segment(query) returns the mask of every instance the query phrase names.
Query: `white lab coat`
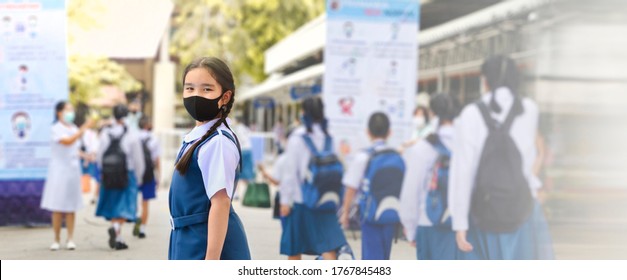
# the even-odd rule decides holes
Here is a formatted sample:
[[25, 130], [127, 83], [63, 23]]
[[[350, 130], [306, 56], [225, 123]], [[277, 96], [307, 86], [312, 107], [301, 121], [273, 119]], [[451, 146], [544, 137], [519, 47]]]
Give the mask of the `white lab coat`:
[[78, 133], [78, 128], [72, 124], [66, 126], [61, 121], [57, 121], [52, 127], [52, 133], [51, 156], [48, 168], [48, 172], [44, 186], [40, 207], [49, 211], [62, 212], [75, 212], [83, 207], [80, 176], [81, 177], [80, 159], [79, 157], [80, 141], [76, 141], [70, 145], [64, 145], [59, 142], [63, 139], [66, 139]]

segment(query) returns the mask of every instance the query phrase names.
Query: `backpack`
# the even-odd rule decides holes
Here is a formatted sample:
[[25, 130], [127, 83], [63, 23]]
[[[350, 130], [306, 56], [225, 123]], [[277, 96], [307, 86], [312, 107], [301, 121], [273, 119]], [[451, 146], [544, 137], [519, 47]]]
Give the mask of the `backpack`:
[[110, 134], [109, 135], [111, 141], [103, 156], [102, 165], [102, 178], [103, 186], [107, 189], [111, 189], [120, 190], [126, 188], [128, 185], [128, 174], [127, 157], [121, 147], [121, 141], [127, 131], [126, 125], [124, 127], [124, 131], [118, 138]]
[[343, 193], [342, 177], [343, 173], [343, 167], [337, 156], [332, 152], [332, 138], [328, 136], [325, 137], [324, 149], [319, 153], [309, 135], [304, 134], [303, 138], [311, 154], [311, 158], [308, 165], [308, 171], [305, 177], [305, 180], [301, 187], [304, 205], [309, 208], [320, 211], [336, 211], [341, 205]]
[[436, 160], [432, 169], [432, 174], [428, 183], [429, 187], [427, 194], [425, 207], [427, 216], [433, 225], [434, 226], [452, 229], [452, 221], [448, 206], [448, 189], [449, 173], [451, 153], [442, 143], [438, 135], [434, 133], [427, 137], [427, 140], [438, 153], [438, 157]]
[[143, 140], [142, 141], [142, 146], [144, 158], [145, 166], [145, 170], [143, 176], [143, 183], [147, 183], [152, 182], [155, 180], [154, 169], [154, 164], [152, 158], [151, 152], [148, 146], [148, 142], [152, 139], [149, 137]]
[[360, 212], [362, 216], [362, 221], [374, 224], [394, 224], [400, 222], [399, 211], [399, 199], [405, 171], [405, 165], [403, 160], [399, 153], [392, 149], [386, 149], [375, 151], [373, 147], [368, 150], [370, 158], [365, 171], [364, 180], [361, 187]]
[[484, 231], [501, 233], [514, 231], [527, 220], [532, 210], [533, 200], [528, 183], [522, 171], [522, 157], [513, 139], [509, 133], [513, 121], [523, 110], [520, 98], [516, 98], [504, 122], [500, 124], [490, 116], [489, 110], [485, 103], [479, 101], [477, 104], [489, 131], [480, 158], [471, 204], [471, 215], [477, 226]]

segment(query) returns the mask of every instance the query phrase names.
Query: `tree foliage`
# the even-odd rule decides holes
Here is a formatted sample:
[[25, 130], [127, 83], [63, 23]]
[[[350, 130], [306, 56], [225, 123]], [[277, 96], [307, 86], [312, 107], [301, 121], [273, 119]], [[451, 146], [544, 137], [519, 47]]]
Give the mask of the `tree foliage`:
[[270, 47], [304, 24], [321, 14], [324, 10], [324, 0], [232, 0], [228, 1], [220, 0], [175, 0], [178, 11], [174, 21], [174, 29], [170, 51], [172, 55], [178, 57], [182, 64], [188, 64], [194, 57], [212, 55], [222, 57], [228, 61], [238, 81], [246, 80], [250, 76], [255, 82], [259, 82], [266, 78], [264, 71], [264, 52]]
[[[99, 97], [101, 93], [101, 87], [107, 85], [113, 85], [125, 92], [135, 91], [140, 89], [140, 84], [119, 64], [105, 57], [97, 56], [87, 56], [74, 54], [70, 53], [68, 67], [69, 71], [70, 101], [75, 104], [80, 102], [89, 104], [89, 100]], [[73, 32], [80, 29], [85, 30], [97, 29], [101, 26], [98, 20], [98, 13], [102, 12], [105, 8], [99, 0], [69, 0], [67, 9], [68, 17], [69, 44], [73, 44]]]

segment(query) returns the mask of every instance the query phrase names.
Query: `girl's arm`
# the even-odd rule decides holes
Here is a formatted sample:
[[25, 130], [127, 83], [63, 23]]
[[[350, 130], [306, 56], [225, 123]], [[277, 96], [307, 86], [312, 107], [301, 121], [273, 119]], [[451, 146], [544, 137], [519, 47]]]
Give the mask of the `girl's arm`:
[[269, 174], [268, 173], [263, 165], [259, 164], [258, 167], [264, 179], [271, 183], [273, 185], [278, 187], [280, 183], [279, 181], [275, 179]]
[[71, 145], [82, 137], [83, 134], [86, 130], [94, 125], [94, 121], [92, 119], [88, 119], [79, 129], [79, 131], [75, 134], [71, 136], [60, 139], [59, 142], [60, 144], [68, 146]]
[[221, 255], [222, 250], [226, 236], [231, 202], [224, 188], [216, 193], [211, 199], [211, 206], [208, 217], [208, 227], [207, 244], [205, 260], [219, 260]]

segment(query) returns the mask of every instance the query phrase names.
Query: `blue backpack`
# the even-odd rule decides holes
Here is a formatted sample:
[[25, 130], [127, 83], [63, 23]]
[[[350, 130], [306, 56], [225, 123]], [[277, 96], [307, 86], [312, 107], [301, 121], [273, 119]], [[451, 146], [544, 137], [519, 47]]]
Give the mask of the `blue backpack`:
[[405, 165], [403, 160], [399, 153], [392, 149], [387, 149], [376, 151], [372, 147], [368, 151], [370, 158], [365, 172], [364, 181], [361, 188], [362, 196], [360, 200], [360, 212], [362, 216], [362, 222], [377, 224], [395, 224], [400, 222], [399, 211], [399, 199], [405, 171]]
[[303, 138], [307, 146], [311, 153], [311, 158], [308, 167], [308, 173], [302, 186], [303, 203], [308, 208], [321, 211], [336, 211], [341, 205], [343, 193], [342, 177], [343, 175], [343, 167], [337, 156], [333, 153], [332, 144], [332, 138], [328, 136], [325, 137], [324, 149], [319, 153], [309, 135], [305, 134]]
[[428, 183], [429, 185], [429, 189], [426, 200], [426, 212], [429, 219], [433, 225], [439, 227], [452, 228], [451, 216], [448, 207], [448, 186], [449, 172], [451, 152], [443, 144], [436, 134], [432, 134], [427, 140], [438, 153], [438, 157], [432, 169], [432, 175]]

